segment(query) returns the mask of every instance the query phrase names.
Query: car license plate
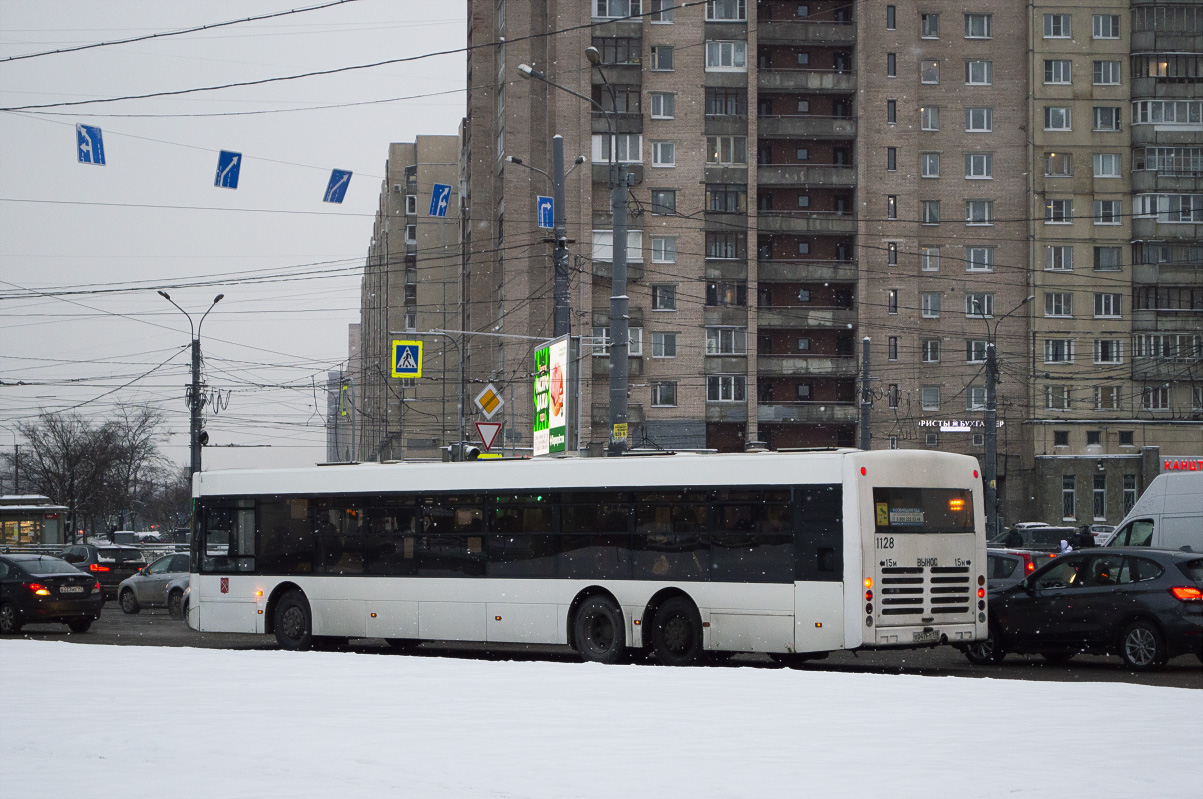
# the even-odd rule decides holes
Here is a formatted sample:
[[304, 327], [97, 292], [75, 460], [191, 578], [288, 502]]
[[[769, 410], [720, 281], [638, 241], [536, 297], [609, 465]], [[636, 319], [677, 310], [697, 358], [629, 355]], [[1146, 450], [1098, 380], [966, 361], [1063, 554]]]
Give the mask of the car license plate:
[[84, 589], [80, 586], [63, 586], [58, 590], [63, 594], [69, 594], [82, 593]]
[[939, 632], [934, 630], [930, 631], [918, 632], [913, 632], [913, 642], [939, 641]]

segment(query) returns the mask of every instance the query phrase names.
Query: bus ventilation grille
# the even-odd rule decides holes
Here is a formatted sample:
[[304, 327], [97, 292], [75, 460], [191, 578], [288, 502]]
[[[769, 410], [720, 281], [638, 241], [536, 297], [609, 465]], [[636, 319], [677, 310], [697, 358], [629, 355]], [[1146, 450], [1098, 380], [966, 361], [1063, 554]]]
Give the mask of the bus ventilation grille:
[[881, 616], [941, 615], [970, 613], [972, 601], [969, 568], [964, 566], [946, 567], [935, 566], [928, 569], [921, 567], [882, 567], [881, 589]]

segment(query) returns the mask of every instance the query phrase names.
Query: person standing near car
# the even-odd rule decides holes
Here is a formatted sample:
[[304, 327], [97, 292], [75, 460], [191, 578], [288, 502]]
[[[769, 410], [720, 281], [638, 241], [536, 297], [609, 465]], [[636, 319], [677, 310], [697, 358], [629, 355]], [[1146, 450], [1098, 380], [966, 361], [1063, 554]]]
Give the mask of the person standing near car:
[[1089, 525], [1083, 523], [1079, 528], [1073, 543], [1074, 547], [1078, 549], [1091, 548], [1095, 546], [1094, 537]]

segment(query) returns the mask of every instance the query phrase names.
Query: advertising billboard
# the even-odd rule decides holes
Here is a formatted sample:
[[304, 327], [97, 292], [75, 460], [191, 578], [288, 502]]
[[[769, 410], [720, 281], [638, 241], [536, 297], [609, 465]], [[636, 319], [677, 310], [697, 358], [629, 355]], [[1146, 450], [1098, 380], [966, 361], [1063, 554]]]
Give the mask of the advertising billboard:
[[538, 456], [565, 452], [567, 437], [567, 399], [569, 384], [568, 363], [568, 337], [564, 336], [539, 347], [534, 354], [534, 406], [533, 455]]

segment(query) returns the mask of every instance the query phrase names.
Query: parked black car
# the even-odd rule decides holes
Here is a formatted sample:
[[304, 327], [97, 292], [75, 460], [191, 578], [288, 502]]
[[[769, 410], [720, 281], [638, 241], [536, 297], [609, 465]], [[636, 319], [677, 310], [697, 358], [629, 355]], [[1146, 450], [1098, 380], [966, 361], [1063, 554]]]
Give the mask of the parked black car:
[[1090, 550], [1060, 555], [1013, 587], [989, 592], [988, 600], [990, 638], [964, 650], [972, 663], [997, 664], [1008, 653], [1038, 653], [1054, 662], [1065, 662], [1080, 652], [1120, 655], [1126, 666], [1136, 671], [1157, 668], [1171, 657], [1192, 652], [1203, 661], [1203, 558], [1197, 553], [1129, 547]]
[[58, 557], [99, 580], [102, 586], [105, 598], [116, 599], [119, 584], [127, 578], [137, 573], [148, 564], [141, 550], [134, 546], [114, 544], [80, 544], [68, 547], [59, 553]]
[[99, 617], [104, 601], [100, 582], [94, 577], [81, 573], [70, 564], [54, 556], [27, 554], [0, 554], [0, 634], [16, 634], [25, 623], [48, 622], [66, 623], [71, 631], [77, 633], [87, 632], [94, 620]]

